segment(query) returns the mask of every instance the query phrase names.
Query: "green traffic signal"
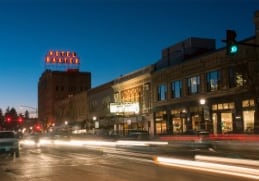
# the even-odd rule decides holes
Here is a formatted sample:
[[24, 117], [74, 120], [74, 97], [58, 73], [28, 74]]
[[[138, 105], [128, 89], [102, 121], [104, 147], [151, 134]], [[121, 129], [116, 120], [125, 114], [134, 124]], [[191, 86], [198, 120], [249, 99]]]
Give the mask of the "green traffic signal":
[[234, 55], [238, 53], [238, 44], [236, 40], [236, 36], [237, 36], [236, 32], [233, 30], [227, 30], [226, 33], [226, 39], [227, 51], [227, 55]]
[[229, 54], [232, 55], [236, 54], [238, 52], [238, 48], [237, 44], [232, 44], [234, 45], [230, 45], [229, 50]]

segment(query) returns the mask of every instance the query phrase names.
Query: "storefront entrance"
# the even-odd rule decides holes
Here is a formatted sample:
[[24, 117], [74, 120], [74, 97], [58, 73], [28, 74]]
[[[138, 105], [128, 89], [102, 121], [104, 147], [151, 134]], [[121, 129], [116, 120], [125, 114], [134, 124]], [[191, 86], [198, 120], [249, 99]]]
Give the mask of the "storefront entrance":
[[212, 114], [213, 130], [213, 134], [221, 134], [232, 133], [233, 131], [233, 117], [232, 112], [223, 112], [219, 113], [214, 113]]
[[233, 122], [232, 113], [221, 113], [221, 125], [222, 133], [224, 134], [228, 133], [232, 133], [233, 131]]

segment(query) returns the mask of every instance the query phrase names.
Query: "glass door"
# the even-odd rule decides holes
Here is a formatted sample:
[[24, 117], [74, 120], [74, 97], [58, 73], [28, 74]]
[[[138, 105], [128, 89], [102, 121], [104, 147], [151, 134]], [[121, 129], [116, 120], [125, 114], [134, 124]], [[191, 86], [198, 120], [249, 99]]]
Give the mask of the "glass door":
[[228, 133], [232, 133], [233, 131], [233, 122], [232, 113], [230, 112], [226, 112], [228, 113], [221, 113], [221, 125], [222, 133], [224, 134]]

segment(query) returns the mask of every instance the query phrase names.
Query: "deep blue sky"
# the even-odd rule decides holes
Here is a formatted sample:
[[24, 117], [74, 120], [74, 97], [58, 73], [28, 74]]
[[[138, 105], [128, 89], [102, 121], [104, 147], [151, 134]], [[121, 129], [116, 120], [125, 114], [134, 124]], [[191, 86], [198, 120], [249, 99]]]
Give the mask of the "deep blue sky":
[[1, 84], [0, 101], [0, 107], [4, 113], [7, 107], [14, 107], [21, 112], [20, 104], [37, 108], [37, 86], [39, 78], [44, 69], [44, 57], [49, 50], [69, 50], [77, 52], [81, 62], [80, 71], [87, 71], [92, 73], [92, 88], [117, 78], [121, 75], [137, 70], [153, 63], [160, 59], [162, 49], [190, 37], [216, 38], [217, 48], [225, 46], [220, 40], [225, 39], [225, 29], [235, 29], [238, 35], [236, 39], [241, 40], [253, 36], [255, 28], [253, 22], [254, 11], [259, 10], [259, 0], [253, 0], [59, 0], [0, 0], [0, 54], [1, 59], [0, 80]]

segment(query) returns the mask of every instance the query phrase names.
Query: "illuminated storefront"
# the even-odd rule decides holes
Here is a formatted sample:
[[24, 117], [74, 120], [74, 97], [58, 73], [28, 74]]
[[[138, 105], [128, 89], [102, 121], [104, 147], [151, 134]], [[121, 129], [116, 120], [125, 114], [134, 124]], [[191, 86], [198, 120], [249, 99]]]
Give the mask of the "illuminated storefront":
[[212, 107], [212, 119], [214, 130], [213, 128], [214, 134], [223, 133], [223, 134], [228, 133], [233, 133], [233, 114], [235, 110], [235, 106], [234, 102], [224, 102], [226, 103], [213, 104]]
[[242, 101], [243, 113], [243, 120], [244, 132], [249, 133], [253, 133], [254, 131], [254, 123], [255, 119], [254, 121], [255, 109], [255, 104], [253, 99], [250, 99]]
[[155, 115], [155, 132], [157, 135], [166, 134], [167, 132], [166, 117], [166, 111], [158, 111], [160, 112], [156, 112]]
[[173, 134], [182, 134], [186, 132], [187, 128], [187, 117], [186, 110], [184, 109], [174, 109], [172, 110], [171, 111], [171, 120], [173, 128], [172, 127], [173, 131]]
[[[254, 121], [255, 115], [254, 99], [246, 99], [242, 101], [222, 102], [223, 98], [218, 100], [216, 99], [211, 99], [207, 98], [208, 102], [211, 102], [211, 104], [201, 105], [197, 104], [195, 107], [195, 102], [189, 102], [185, 108], [170, 109], [170, 106], [163, 108], [163, 111], [157, 111], [154, 113], [155, 127], [155, 133], [158, 135], [173, 135], [190, 134], [201, 131], [206, 131], [214, 135], [221, 134], [250, 133], [254, 133]], [[237, 111], [240, 109], [242, 111]], [[229, 98], [225, 98], [226, 100]]]

